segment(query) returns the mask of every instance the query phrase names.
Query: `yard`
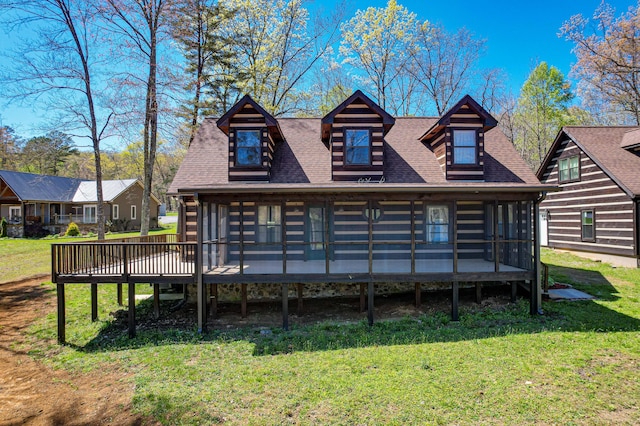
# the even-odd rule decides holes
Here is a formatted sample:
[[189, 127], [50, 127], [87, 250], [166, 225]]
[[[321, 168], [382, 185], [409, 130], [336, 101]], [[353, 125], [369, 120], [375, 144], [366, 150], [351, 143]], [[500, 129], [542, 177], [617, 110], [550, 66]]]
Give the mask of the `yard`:
[[[526, 300], [509, 305], [507, 296], [489, 293], [482, 305], [474, 305], [472, 296], [464, 294], [460, 322], [450, 322], [446, 295], [428, 294], [420, 310], [410, 307], [410, 299], [376, 300], [376, 309], [386, 309], [395, 319], [377, 322], [371, 329], [357, 314], [323, 321], [293, 321], [291, 331], [253, 326], [234, 320], [234, 306], [224, 316], [230, 319], [204, 335], [195, 333], [195, 313], [172, 314], [163, 306], [163, 320], [152, 320], [150, 302], [140, 301], [138, 335], [131, 341], [126, 336], [126, 313], [115, 304], [115, 285], [100, 286], [100, 322], [89, 322], [89, 286], [68, 286], [67, 346], [56, 345], [55, 291], [51, 283], [0, 284], [0, 371], [0, 425], [24, 422], [41, 423], [186, 424], [297, 424], [640, 424], [640, 271], [615, 267], [545, 250], [542, 255], [556, 281], [566, 282], [597, 297], [598, 301], [544, 302], [545, 316], [530, 317]], [[26, 276], [36, 274], [29, 265], [38, 263], [13, 257], [12, 240], [1, 240], [3, 265], [23, 263], [18, 269]], [[254, 304], [250, 315], [268, 315], [269, 307]], [[348, 302], [336, 301], [342, 311], [350, 311]], [[47, 261], [48, 250], [41, 250], [40, 255]]]

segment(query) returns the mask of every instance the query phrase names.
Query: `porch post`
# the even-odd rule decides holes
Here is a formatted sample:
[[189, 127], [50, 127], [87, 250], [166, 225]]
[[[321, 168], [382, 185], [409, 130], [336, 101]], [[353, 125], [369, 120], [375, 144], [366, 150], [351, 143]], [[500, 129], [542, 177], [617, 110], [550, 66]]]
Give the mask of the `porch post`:
[[195, 266], [197, 281], [197, 298], [198, 332], [202, 333], [206, 331], [206, 292], [203, 283], [203, 262], [202, 255], [203, 235], [202, 237], [203, 219], [202, 214], [203, 212], [201, 200], [199, 200], [197, 192], [194, 196], [194, 200], [196, 201], [196, 219], [197, 225], [196, 230], [197, 238]]
[[457, 201], [454, 200], [452, 208], [453, 222], [453, 270], [454, 276], [458, 271], [458, 243], [457, 220]]
[[64, 283], [57, 283], [56, 287], [57, 289], [57, 315], [58, 337], [58, 341], [61, 345], [65, 343], [65, 326], [66, 322], [65, 315], [65, 294]]
[[539, 201], [534, 202], [533, 222], [534, 228], [533, 232], [534, 238], [534, 278], [530, 284], [530, 313], [533, 315], [542, 313], [541, 308], [541, 301], [540, 258], [540, 241], [539, 210]]
[[117, 302], [119, 306], [122, 306], [123, 304], [122, 291], [122, 281], [119, 281], [117, 284]]
[[98, 288], [97, 281], [93, 280], [90, 284], [91, 290], [90, 292], [91, 296], [91, 318], [92, 322], [93, 322], [97, 321], [98, 317], [98, 291], [97, 286]]

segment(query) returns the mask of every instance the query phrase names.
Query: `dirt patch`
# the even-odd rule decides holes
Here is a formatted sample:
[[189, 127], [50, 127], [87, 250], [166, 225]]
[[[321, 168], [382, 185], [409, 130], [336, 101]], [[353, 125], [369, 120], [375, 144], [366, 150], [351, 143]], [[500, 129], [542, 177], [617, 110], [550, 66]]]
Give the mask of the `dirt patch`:
[[0, 284], [0, 425], [75, 425], [98, 424], [138, 425], [152, 423], [132, 413], [131, 407], [132, 385], [123, 372], [115, 371], [98, 371], [87, 374], [71, 374], [65, 371], [52, 369], [27, 354], [31, 345], [26, 340], [26, 330], [35, 319], [55, 310], [55, 295], [41, 285], [42, 279], [32, 279], [24, 281]]

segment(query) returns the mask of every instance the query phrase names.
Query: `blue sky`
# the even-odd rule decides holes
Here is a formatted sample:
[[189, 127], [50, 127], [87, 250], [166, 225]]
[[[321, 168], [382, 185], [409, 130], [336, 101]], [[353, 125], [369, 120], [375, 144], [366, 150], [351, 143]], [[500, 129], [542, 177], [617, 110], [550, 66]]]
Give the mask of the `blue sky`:
[[[556, 36], [560, 27], [565, 20], [578, 13], [590, 17], [599, 4], [601, 0], [537, 0], [533, 1], [501, 0], [488, 2], [464, 0], [453, 0], [441, 1], [399, 0], [399, 3], [418, 15], [419, 19], [443, 24], [450, 32], [465, 26], [478, 37], [486, 40], [487, 50], [480, 65], [487, 68], [502, 68], [509, 79], [505, 83], [517, 94], [536, 61], [544, 61], [559, 68], [565, 75], [569, 74], [571, 64], [575, 62], [575, 57], [571, 52], [572, 45]], [[0, 99], [0, 124], [12, 126], [21, 136], [30, 136], [42, 133], [40, 129], [35, 128], [47, 111], [38, 111], [36, 104], [31, 108], [5, 107], [4, 99]], [[369, 7], [385, 7], [388, 0], [357, 0], [348, 2], [352, 12]], [[610, 0], [609, 4], [614, 6], [618, 15], [628, 10], [629, 6], [638, 4], [633, 0]], [[0, 50], [4, 51], [13, 44], [15, 39], [19, 34], [8, 35], [0, 30]], [[330, 8], [337, 0], [315, 0], [317, 5]], [[0, 67], [4, 64], [5, 59], [0, 56]]]

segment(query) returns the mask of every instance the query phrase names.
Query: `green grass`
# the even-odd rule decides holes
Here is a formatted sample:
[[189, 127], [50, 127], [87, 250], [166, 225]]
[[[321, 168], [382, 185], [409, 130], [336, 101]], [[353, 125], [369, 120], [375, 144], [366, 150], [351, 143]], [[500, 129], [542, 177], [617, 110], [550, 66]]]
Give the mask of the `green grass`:
[[[0, 256], [2, 268], [2, 272], [0, 275], [0, 283], [7, 282], [31, 276], [51, 273], [51, 244], [81, 241], [89, 241], [97, 237], [91, 237], [78, 238], [62, 237], [58, 238], [52, 237], [48, 237], [40, 239], [15, 238], [0, 238]], [[176, 224], [171, 224], [159, 230], [150, 231], [151, 236], [152, 234], [176, 233]], [[138, 235], [138, 233], [111, 233], [107, 234], [106, 239], [119, 238]]]
[[[89, 286], [67, 286], [67, 338], [70, 344], [62, 347], [55, 344], [55, 315], [44, 316], [30, 328], [30, 352], [56, 367], [76, 371], [98, 371], [104, 368], [119, 368], [130, 374], [135, 386], [134, 405], [136, 410], [165, 424], [289, 424], [639, 424], [640, 416], [640, 270], [618, 268], [544, 250], [542, 259], [549, 264], [552, 277], [598, 296], [598, 300], [574, 302], [543, 302], [545, 315], [530, 317], [526, 300], [500, 308], [468, 308], [461, 311], [461, 322], [451, 322], [447, 312], [377, 323], [371, 328], [364, 323], [348, 324], [327, 323], [295, 327], [286, 332], [274, 327], [269, 334], [255, 329], [214, 330], [204, 335], [197, 334], [194, 322], [178, 328], [155, 328], [149, 302], [139, 303], [140, 325], [136, 339], [127, 339], [125, 313], [115, 305], [115, 286], [100, 286], [100, 322], [89, 322]], [[52, 292], [52, 284], [44, 284]]]

